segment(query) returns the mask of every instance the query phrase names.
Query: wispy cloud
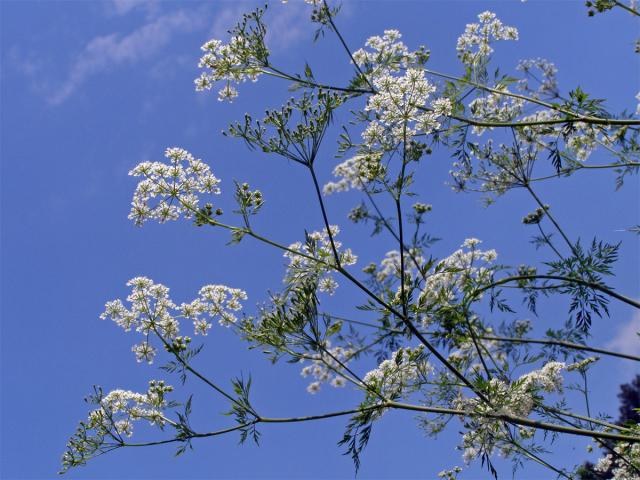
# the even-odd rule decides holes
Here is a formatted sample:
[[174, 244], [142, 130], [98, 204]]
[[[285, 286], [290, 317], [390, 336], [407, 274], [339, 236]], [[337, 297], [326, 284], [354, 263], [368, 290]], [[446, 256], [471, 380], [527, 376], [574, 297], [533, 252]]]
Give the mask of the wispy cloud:
[[[135, 0], [112, 0], [105, 5], [107, 16], [123, 16], [138, 13], [142, 23], [137, 27], [126, 32], [116, 31], [90, 38], [71, 60], [60, 81], [51, 80], [51, 75], [61, 62], [50, 63], [44, 62], [40, 51], [36, 56], [17, 44], [9, 49], [9, 56], [12, 66], [26, 77], [34, 90], [44, 96], [50, 105], [55, 106], [62, 104], [81, 88], [92, 77], [109, 72], [117, 68], [146, 62], [150, 74], [161, 69], [168, 62], [166, 57], [159, 58], [165, 47], [173, 43], [179, 35], [200, 30], [204, 32], [202, 43], [210, 38], [218, 38], [224, 41], [228, 38], [227, 32], [240, 20], [243, 14], [260, 5], [247, 2], [206, 3], [194, 8], [193, 4], [169, 12], [161, 1]], [[306, 37], [311, 38], [313, 26], [309, 21], [310, 7], [301, 2], [284, 5], [272, 3], [265, 18], [268, 27], [267, 44], [273, 53], [280, 53], [293, 47]]]
[[155, 9], [157, 6], [157, 2], [148, 0], [113, 0], [107, 5], [115, 14], [120, 15], [124, 15], [135, 9], [139, 8], [150, 9]]
[[306, 35], [310, 38], [314, 29], [309, 19], [311, 10], [307, 4], [292, 4], [290, 5], [283, 5], [275, 13], [269, 24], [269, 28], [266, 40], [270, 48], [279, 50], [289, 48]]
[[68, 98], [90, 77], [94, 75], [124, 64], [132, 64], [141, 60], [151, 57], [168, 45], [176, 33], [193, 31], [200, 28], [204, 25], [203, 15], [198, 11], [185, 11], [181, 10], [160, 16], [144, 24], [140, 27], [125, 35], [114, 33], [93, 38], [86, 45], [73, 63], [66, 79], [54, 92], [49, 98], [49, 102], [54, 105], [60, 104]]
[[640, 336], [638, 336], [638, 332], [640, 332], [640, 313], [635, 313], [629, 322], [620, 326], [613, 339], [608, 342], [606, 346], [608, 348], [629, 354], [640, 355]]

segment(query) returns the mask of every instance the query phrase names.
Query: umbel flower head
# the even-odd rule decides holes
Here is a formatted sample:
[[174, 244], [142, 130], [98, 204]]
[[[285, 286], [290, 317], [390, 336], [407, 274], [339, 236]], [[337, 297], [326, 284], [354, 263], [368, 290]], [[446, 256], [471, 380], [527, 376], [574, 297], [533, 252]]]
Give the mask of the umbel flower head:
[[98, 407], [90, 412], [87, 420], [81, 422], [76, 431], [67, 444], [67, 448], [62, 458], [62, 473], [66, 472], [69, 468], [84, 464], [91, 458], [107, 452], [113, 449], [116, 440], [132, 436], [134, 423], [138, 421], [145, 420], [151, 425], [162, 429], [168, 420], [165, 415], [165, 410], [170, 406], [165, 397], [167, 393], [173, 391], [173, 387], [162, 381], [151, 380], [146, 394], [121, 389], [113, 390], [105, 395], [99, 387], [95, 387], [95, 394], [88, 397], [87, 401]]
[[[540, 370], [535, 370], [523, 375], [515, 381], [510, 383], [494, 378], [489, 381], [486, 394], [493, 400], [491, 406], [477, 398], [460, 398], [455, 402], [457, 408], [470, 412], [485, 413], [497, 410], [501, 413], [523, 417], [529, 416], [543, 393], [562, 392], [563, 378], [561, 374], [568, 367], [565, 363], [553, 361], [546, 363]], [[505, 434], [503, 424], [498, 420], [480, 415], [463, 418], [463, 422], [468, 431], [463, 435], [461, 449], [465, 450], [462, 456], [467, 464], [485, 452], [492, 452], [500, 446], [505, 454], [504, 448], [509, 448], [504, 445]], [[518, 433], [521, 438], [526, 439], [531, 437], [536, 431], [526, 428], [521, 428]]]
[[330, 340], [326, 340], [317, 353], [310, 355], [312, 363], [303, 367], [300, 374], [304, 377], [312, 377], [314, 380], [308, 385], [307, 390], [310, 394], [315, 394], [320, 391], [322, 383], [327, 383], [336, 388], [340, 388], [346, 386], [346, 380], [343, 375], [344, 367], [354, 356], [354, 350], [348, 347], [336, 346], [332, 348]]
[[219, 194], [221, 189], [217, 186], [221, 181], [211, 173], [210, 167], [199, 159], [195, 159], [188, 151], [180, 148], [167, 148], [164, 154], [169, 163], [157, 162], [142, 162], [129, 172], [131, 176], [144, 178], [138, 185], [134, 193], [131, 210], [128, 218], [134, 221], [136, 225], [141, 226], [147, 221], [153, 219], [157, 220], [161, 223], [171, 220], [177, 220], [181, 215], [190, 219], [199, 210], [199, 193]]
[[283, 256], [289, 260], [284, 281], [290, 286], [300, 285], [308, 279], [315, 278], [318, 282], [319, 290], [332, 295], [339, 285], [332, 276], [336, 261], [332, 245], [337, 249], [340, 265], [344, 267], [354, 265], [357, 261], [357, 256], [348, 248], [341, 250], [342, 243], [334, 239], [340, 231], [338, 225], [330, 225], [331, 237], [326, 229], [307, 233], [305, 243], [297, 242], [290, 245]]
[[220, 40], [212, 39], [203, 44], [201, 49], [204, 53], [200, 59], [199, 65], [204, 71], [195, 81], [196, 91], [209, 90], [218, 82], [224, 82], [218, 93], [218, 101], [231, 101], [238, 96], [238, 92], [232, 85], [250, 80], [255, 82], [263, 72], [263, 68], [268, 64], [269, 51], [265, 45], [264, 40], [267, 31], [262, 21], [263, 9], [257, 9], [256, 11], [244, 15], [242, 20], [231, 32], [229, 43], [225, 44]]
[[178, 337], [180, 330], [180, 319], [186, 319], [193, 322], [194, 334], [206, 335], [212, 326], [211, 319], [218, 319], [219, 324], [227, 327], [238, 321], [235, 313], [242, 308], [241, 301], [247, 299], [247, 294], [243, 290], [222, 285], [206, 285], [199, 290], [199, 297], [188, 303], [183, 303], [178, 306], [169, 298], [169, 290], [165, 285], [155, 283], [147, 277], [136, 277], [126, 284], [133, 289], [127, 299], [130, 304], [129, 308], [119, 299], [105, 303], [105, 312], [100, 315], [101, 319], [110, 319], [127, 331], [134, 329], [145, 337], [142, 342], [131, 347], [138, 362], [152, 363], [158, 350], [150, 343], [153, 336], [157, 337], [165, 348], [184, 351], [184, 346], [190, 342], [190, 337]]
[[518, 40], [518, 30], [513, 27], [503, 25], [493, 12], [485, 11], [478, 15], [479, 23], [475, 23], [467, 24], [464, 33], [458, 38], [457, 45], [458, 56], [464, 64], [476, 64], [481, 63], [486, 60], [493, 51], [489, 43], [495, 40]]
[[371, 122], [363, 134], [363, 139], [372, 146], [377, 143], [376, 139], [380, 136], [377, 132], [381, 126], [389, 131], [391, 135], [397, 142], [406, 141], [418, 133], [430, 133], [440, 128], [440, 117], [450, 115], [452, 107], [451, 102], [447, 99], [439, 98], [432, 101], [429, 109], [427, 109], [427, 102], [436, 89], [425, 77], [424, 69], [410, 68], [401, 76], [386, 74], [382, 75], [374, 80], [377, 93], [369, 98], [365, 111], [374, 113], [377, 119]]
[[405, 347], [393, 352], [389, 358], [381, 362], [376, 369], [370, 371], [365, 375], [363, 380], [364, 384], [390, 398], [397, 398], [405, 395], [417, 389], [420, 380], [431, 374], [434, 370], [430, 363], [428, 362], [424, 353], [424, 346], [421, 345], [415, 348]]
[[372, 36], [365, 43], [366, 49], [359, 49], [352, 54], [356, 64], [365, 69], [368, 78], [375, 79], [383, 75], [413, 67], [419, 67], [425, 64], [429, 57], [429, 52], [424, 46], [420, 46], [417, 51], [410, 52], [406, 45], [401, 41], [402, 35], [398, 30], [392, 29], [384, 30], [383, 36]]

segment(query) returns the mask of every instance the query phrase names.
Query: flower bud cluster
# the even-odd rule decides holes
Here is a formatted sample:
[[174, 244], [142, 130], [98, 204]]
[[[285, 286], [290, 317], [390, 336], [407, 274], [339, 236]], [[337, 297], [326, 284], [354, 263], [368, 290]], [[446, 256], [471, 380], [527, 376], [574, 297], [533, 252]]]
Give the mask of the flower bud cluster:
[[174, 341], [170, 344], [165, 345], [165, 349], [168, 351], [172, 351], [180, 353], [187, 350], [192, 339], [188, 336], [179, 336], [172, 340]]
[[[485, 339], [476, 339], [475, 343], [471, 340], [461, 342], [456, 350], [451, 351], [448, 356], [448, 360], [459, 370], [464, 373], [471, 375], [482, 373], [483, 367], [478, 358], [476, 344], [480, 345], [483, 351], [487, 352], [499, 368], [508, 369], [509, 367], [507, 354], [497, 341]], [[425, 329], [432, 319], [426, 317], [422, 322]], [[473, 314], [469, 319], [470, 323], [473, 324], [477, 321], [477, 317]], [[487, 335], [493, 333], [493, 329], [489, 326], [486, 331]], [[523, 330], [527, 331], [526, 325]]]
[[237, 192], [237, 196], [242, 205], [249, 209], [258, 210], [262, 206], [264, 202], [262, 192], [259, 190], [255, 190], [251, 191], [248, 183], [243, 183], [240, 187]]
[[533, 212], [528, 214], [522, 219], [522, 223], [529, 225], [535, 224], [539, 224], [544, 216], [546, 211], [549, 210], [550, 206], [545, 204], [542, 208], [538, 208]]
[[594, 363], [601, 359], [596, 356], [586, 357], [584, 360], [582, 360], [574, 363], [567, 366], [567, 371], [577, 371], [582, 372], [586, 371], [589, 366]]
[[425, 204], [421, 202], [417, 202], [411, 206], [417, 215], [422, 215], [431, 211], [432, 211], [432, 207], [433, 208], [431, 204]]
[[145, 419], [150, 425], [162, 428], [169, 421], [163, 412], [169, 405], [165, 399], [165, 395], [173, 390], [171, 386], [165, 385], [164, 381], [157, 381], [151, 380], [147, 393], [140, 393], [120, 389], [112, 391], [105, 395], [100, 388], [95, 388], [95, 394], [88, 397], [87, 401], [99, 407], [89, 413], [87, 420], [81, 421], [75, 433], [67, 443], [67, 449], [62, 457], [62, 473], [73, 467], [86, 464], [87, 460], [111, 450], [121, 442], [124, 444], [123, 436], [132, 437], [134, 422]]

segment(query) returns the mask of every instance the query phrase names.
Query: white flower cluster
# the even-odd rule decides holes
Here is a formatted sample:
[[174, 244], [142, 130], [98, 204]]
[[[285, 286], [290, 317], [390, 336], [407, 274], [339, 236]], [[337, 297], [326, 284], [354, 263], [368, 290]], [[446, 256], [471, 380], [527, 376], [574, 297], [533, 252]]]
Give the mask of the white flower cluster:
[[239, 95], [231, 83], [240, 83], [248, 79], [255, 82], [262, 73], [262, 65], [251, 53], [251, 46], [247, 38], [241, 35], [236, 35], [231, 38], [228, 44], [224, 44], [222, 41], [214, 39], [208, 41], [200, 47], [204, 53], [200, 59], [198, 67], [207, 70], [194, 80], [197, 91], [210, 90], [217, 81], [225, 81], [224, 85], [218, 92], [218, 101], [231, 101]]
[[581, 162], [586, 161], [598, 144], [598, 131], [593, 125], [582, 122], [577, 122], [572, 125], [574, 129], [566, 140], [566, 146], [573, 151], [576, 159]]
[[[476, 186], [476, 190], [501, 195], [514, 186], [519, 186], [531, 171], [540, 154], [557, 149], [564, 147], [564, 162], [565, 168], [575, 167], [588, 160], [592, 153], [602, 144], [606, 149], [614, 142], [620, 139], [625, 129], [613, 130], [609, 127], [597, 126], [584, 122], [573, 122], [570, 128], [557, 124], [543, 123], [549, 121], [556, 121], [564, 116], [560, 112], [550, 109], [541, 109], [522, 117], [523, 104], [518, 98], [496, 104], [492, 101], [497, 98], [490, 95], [485, 98], [491, 102], [483, 101], [481, 114], [476, 117], [483, 120], [503, 121], [513, 120], [518, 115], [518, 123], [542, 122], [536, 125], [525, 125], [514, 133], [519, 146], [516, 153], [511, 145], [501, 143], [496, 145], [492, 138], [482, 144], [475, 142], [473, 146], [474, 162], [454, 162], [450, 173], [453, 179], [453, 190], [460, 190], [470, 183]], [[480, 134], [487, 128], [473, 126], [473, 133]], [[472, 107], [477, 109], [478, 105], [472, 103]], [[485, 106], [490, 107], [484, 112]]]
[[365, 141], [375, 139], [381, 136], [381, 129], [389, 131], [392, 138], [397, 142], [409, 141], [417, 133], [431, 133], [440, 127], [439, 118], [451, 114], [452, 105], [449, 99], [442, 98], [434, 100], [427, 111], [427, 101], [436, 88], [426, 79], [424, 70], [416, 68], [408, 68], [402, 76], [395, 76], [391, 74], [382, 74], [373, 80], [377, 93], [369, 97], [365, 110], [375, 113], [377, 120], [372, 121], [363, 134]]
[[[563, 126], [535, 125], [529, 125], [519, 129], [516, 135], [522, 146], [520, 151], [531, 160], [539, 153], [548, 147], [559, 138], [564, 138], [566, 148], [573, 154], [576, 161], [583, 162], [587, 160], [600, 143], [606, 144], [611, 142], [611, 138], [602, 132], [602, 128], [583, 122], [573, 122], [571, 131], [563, 130]], [[556, 120], [562, 116], [558, 112], [548, 109], [542, 109], [530, 115], [519, 118], [522, 123], [539, 121]]]
[[[478, 373], [482, 371], [483, 367], [478, 358], [475, 344], [472, 340], [459, 344], [457, 349], [449, 353], [448, 360], [456, 366], [460, 370], [472, 374]], [[490, 355], [494, 362], [502, 368], [509, 368], [507, 355], [499, 342], [493, 340], [479, 339], [475, 340], [487, 354]], [[432, 317], [425, 317], [422, 321], [423, 327], [427, 328], [434, 319]], [[469, 320], [472, 324], [477, 320], [476, 316], [471, 316]], [[488, 335], [494, 331], [489, 327], [487, 331]]]
[[[477, 398], [465, 399], [461, 398], [457, 400], [456, 407], [471, 413], [496, 413], [512, 415], [520, 417], [528, 417], [535, 406], [536, 399], [541, 391], [549, 393], [562, 391], [563, 379], [560, 372], [567, 368], [563, 362], [549, 362], [540, 369], [523, 375], [516, 381], [510, 384], [496, 378], [490, 379], [487, 395], [493, 404], [489, 405]], [[480, 415], [475, 417], [468, 424], [469, 430], [463, 435], [462, 446], [464, 450], [463, 457], [466, 463], [474, 459], [483, 451], [490, 453], [504, 434], [503, 427], [501, 421]], [[529, 438], [535, 433], [532, 429], [522, 428], [518, 431], [522, 437]], [[503, 454], [507, 455], [509, 451], [509, 446], [503, 446]]]
[[[497, 252], [493, 249], [484, 251], [475, 247], [482, 242], [477, 239], [471, 238], [465, 240], [459, 249], [449, 256], [439, 262], [428, 276], [419, 297], [420, 304], [426, 306], [439, 305], [451, 302], [465, 285], [469, 283], [478, 285], [489, 282], [492, 276], [492, 271], [488, 266], [497, 259]], [[483, 266], [476, 266], [476, 262], [484, 262]]]
[[426, 49], [422, 46], [417, 52], [410, 52], [404, 43], [400, 39], [402, 36], [398, 30], [390, 29], [384, 31], [383, 36], [375, 36], [371, 37], [366, 41], [365, 46], [370, 50], [362, 49], [356, 50], [353, 54], [353, 58], [357, 65], [367, 69], [367, 77], [374, 80], [380, 76], [421, 64], [420, 59], [426, 53]]
[[[298, 254], [287, 250], [283, 256], [290, 260], [284, 281], [291, 285], [295, 285], [311, 277], [317, 278], [319, 291], [332, 295], [339, 285], [330, 273], [336, 265], [335, 258], [330, 239], [326, 230], [312, 232], [307, 234], [306, 243], [298, 242], [291, 244], [288, 248], [303, 255]], [[337, 225], [330, 226], [335, 247], [338, 251], [341, 267], [349, 266], [356, 263], [358, 257], [348, 248], [340, 252], [342, 243], [334, 239], [340, 231]]]
[[110, 392], [101, 399], [99, 408], [90, 412], [87, 422], [87, 428], [97, 430], [115, 431], [119, 435], [131, 436], [133, 432], [133, 423], [138, 420], [146, 420], [152, 425], [163, 426], [166, 422], [163, 411], [167, 404], [165, 394], [172, 391], [173, 387], [165, 385], [163, 381], [153, 381], [149, 381], [149, 389], [145, 394], [124, 390], [114, 390]]
[[312, 364], [302, 368], [301, 373], [302, 377], [313, 377], [314, 381], [308, 385], [307, 391], [312, 394], [318, 393], [321, 388], [321, 384], [329, 382], [332, 386], [337, 388], [345, 386], [346, 382], [345, 378], [337, 372], [343, 371], [343, 366], [349, 362], [355, 352], [352, 349], [339, 346], [331, 347], [330, 341], [325, 341], [324, 350], [318, 353], [312, 355]]
[[542, 369], [536, 370], [521, 376], [518, 381], [521, 385], [517, 388], [529, 391], [540, 389], [548, 393], [562, 390], [563, 378], [561, 375], [561, 371], [567, 368], [566, 364], [562, 362], [553, 361], [545, 364]]
[[613, 449], [618, 455], [616, 456], [610, 453], [599, 459], [594, 467], [594, 471], [605, 474], [611, 469], [612, 477], [605, 477], [614, 480], [634, 480], [638, 478], [637, 469], [640, 465], [640, 443], [630, 444], [626, 442], [618, 442]]
[[438, 477], [443, 479], [446, 480], [457, 480], [458, 476], [458, 474], [462, 472], [462, 468], [457, 466], [453, 468], [448, 470], [444, 470], [438, 473]]
[[[453, 189], [457, 191], [464, 188], [468, 182], [478, 185], [478, 191], [502, 194], [518, 183], [518, 177], [514, 176], [514, 172], [519, 172], [535, 160], [535, 156], [527, 149], [520, 149], [520, 159], [515, 159], [513, 150], [509, 145], [501, 144], [494, 146], [493, 139], [489, 138], [483, 146], [474, 142], [474, 148], [476, 152], [476, 160], [473, 165], [469, 162], [454, 162], [450, 174], [454, 180]], [[481, 130], [473, 130], [478, 132]]]
[[[182, 215], [186, 218], [190, 218], [197, 212], [199, 204], [198, 193], [220, 194], [220, 190], [218, 186], [220, 180], [211, 173], [210, 167], [199, 159], [195, 159], [189, 152], [180, 148], [168, 148], [165, 152], [165, 156], [170, 163], [156, 162], [142, 162], [128, 173], [135, 177], [145, 177], [138, 184], [133, 197], [131, 210], [128, 218], [134, 221], [136, 225], [141, 226], [147, 221], [153, 219], [163, 222], [177, 219]], [[151, 202], [156, 199], [155, 203]]]
[[522, 79], [518, 83], [519, 88], [523, 91], [532, 94], [536, 99], [543, 95], [554, 96], [558, 93], [558, 84], [556, 76], [558, 71], [555, 65], [551, 62], [542, 58], [531, 59], [521, 60], [516, 68], [524, 73], [529, 77], [533, 76], [532, 70], [536, 69], [540, 72], [540, 76], [533, 77], [539, 83], [534, 90], [529, 83], [529, 78]]
[[[477, 98], [470, 102], [469, 106], [473, 119], [484, 121], [499, 122], [505, 122], [513, 120], [522, 113], [522, 109], [524, 105], [524, 100], [496, 93], [492, 93]], [[474, 126], [472, 130], [475, 134], [482, 134], [486, 129], [486, 127]], [[497, 90], [506, 93], [510, 93], [507, 87], [503, 87]]]
[[340, 179], [336, 182], [329, 182], [324, 185], [323, 192], [326, 196], [337, 192], [344, 192], [353, 189], [362, 189], [364, 185], [378, 178], [384, 176], [385, 169], [380, 161], [382, 156], [382, 152], [373, 152], [368, 154], [358, 154], [337, 165], [333, 170], [333, 175]]
[[[380, 268], [376, 274], [376, 279], [380, 282], [384, 282], [387, 278], [394, 277], [400, 279], [401, 258], [399, 250], [393, 250], [386, 253], [384, 258], [380, 262]], [[417, 272], [417, 269], [424, 263], [424, 259], [419, 253], [418, 249], [411, 249], [410, 252], [405, 253], [405, 270], [404, 275], [405, 281], [414, 277]]]
[[[517, 130], [516, 134], [519, 142], [526, 146], [526, 150], [532, 155], [536, 155], [543, 150], [548, 147], [550, 141], [556, 140], [562, 131], [548, 125], [527, 125]], [[524, 123], [531, 122], [541, 122], [558, 119], [560, 116], [558, 112], [550, 109], [541, 109], [529, 115], [520, 118], [520, 122]]]
[[236, 288], [232, 288], [222, 285], [208, 285], [201, 288], [199, 292], [200, 297], [187, 304], [183, 303], [179, 308], [183, 316], [193, 320], [195, 332], [197, 334], [207, 335], [208, 330], [213, 326], [208, 320], [199, 316], [206, 314], [211, 318], [218, 317], [219, 324], [227, 327], [237, 322], [237, 318], [233, 312], [241, 310], [242, 306], [240, 301], [248, 299], [245, 291]]
[[[530, 147], [530, 151], [538, 152], [545, 148], [550, 142], [563, 136], [567, 148], [578, 162], [585, 162], [595, 150], [600, 143], [607, 144], [611, 142], [611, 138], [606, 135], [602, 128], [583, 122], [573, 122], [571, 131], [563, 131], [563, 127], [557, 126], [551, 128], [548, 126], [529, 126], [524, 128], [521, 133], [518, 133], [518, 138], [528, 142]], [[521, 121], [525, 122], [560, 118], [560, 114], [551, 110], [541, 110], [527, 117], [521, 118]]]
[[242, 309], [240, 301], [248, 299], [245, 291], [220, 285], [208, 285], [199, 290], [200, 297], [187, 304], [183, 303], [178, 307], [169, 297], [169, 289], [161, 284], [157, 284], [145, 277], [137, 277], [126, 283], [132, 290], [126, 300], [131, 303], [129, 309], [118, 299], [106, 303], [104, 312], [100, 315], [101, 319], [111, 319], [126, 331], [134, 329], [144, 336], [144, 340], [132, 348], [138, 362], [152, 363], [158, 350], [150, 342], [151, 335], [156, 334], [164, 344], [184, 345], [190, 341], [189, 337], [178, 337], [180, 330], [179, 318], [189, 319], [193, 321], [195, 334], [206, 335], [212, 324], [201, 316], [206, 314], [211, 318], [218, 318], [221, 325], [228, 326], [237, 320], [233, 312]]
[[384, 361], [375, 369], [370, 371], [364, 376], [363, 381], [366, 385], [373, 388], [382, 395], [387, 398], [398, 398], [411, 392], [418, 388], [421, 380], [434, 371], [433, 367], [424, 357], [424, 347], [421, 345], [415, 348], [405, 347], [393, 352], [390, 358]]
[[470, 65], [477, 64], [484, 62], [493, 51], [490, 45], [492, 41], [499, 40], [518, 40], [518, 32], [516, 28], [503, 25], [493, 12], [486, 11], [478, 15], [479, 23], [475, 23], [467, 24], [464, 33], [457, 39], [457, 48], [458, 56], [464, 64]]

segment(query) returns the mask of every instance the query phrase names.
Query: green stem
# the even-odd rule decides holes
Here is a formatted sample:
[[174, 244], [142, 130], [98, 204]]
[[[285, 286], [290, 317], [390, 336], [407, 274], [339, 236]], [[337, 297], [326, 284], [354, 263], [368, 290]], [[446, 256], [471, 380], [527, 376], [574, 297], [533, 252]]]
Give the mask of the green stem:
[[471, 293], [471, 297], [472, 299], [486, 291], [498, 286], [508, 283], [523, 280], [533, 280], [538, 279], [559, 280], [568, 283], [572, 283], [588, 287], [602, 292], [620, 301], [636, 308], [640, 309], [640, 302], [618, 293], [600, 284], [576, 278], [557, 275], [517, 275], [515, 276], [507, 277], [480, 288]]

